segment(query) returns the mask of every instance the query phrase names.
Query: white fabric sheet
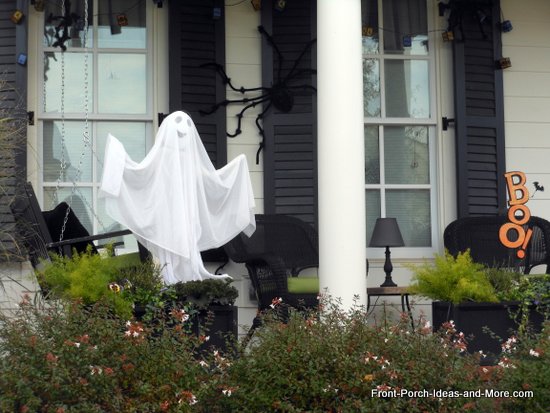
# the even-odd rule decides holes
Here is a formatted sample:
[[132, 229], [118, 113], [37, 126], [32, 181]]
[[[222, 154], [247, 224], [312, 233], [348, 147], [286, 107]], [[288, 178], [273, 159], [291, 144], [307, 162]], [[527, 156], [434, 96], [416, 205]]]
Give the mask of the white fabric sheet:
[[154, 145], [143, 161], [137, 163], [130, 158], [120, 141], [108, 134], [100, 196], [105, 198], [107, 212], [113, 219], [131, 230], [139, 241], [160, 261], [165, 284], [210, 278], [220, 278], [229, 276], [211, 274], [205, 268], [199, 252], [222, 246], [242, 231], [249, 236], [255, 231], [254, 200], [247, 162], [244, 155], [240, 155], [221, 169], [216, 170], [209, 159], [192, 119], [185, 112], [174, 112], [164, 119], [159, 129]]

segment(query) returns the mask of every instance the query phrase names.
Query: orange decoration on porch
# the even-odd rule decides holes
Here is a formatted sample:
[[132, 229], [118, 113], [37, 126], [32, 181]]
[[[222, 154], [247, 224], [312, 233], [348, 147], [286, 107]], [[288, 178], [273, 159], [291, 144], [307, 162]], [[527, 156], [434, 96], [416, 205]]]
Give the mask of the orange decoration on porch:
[[[523, 227], [529, 220], [531, 216], [530, 210], [526, 205], [529, 198], [528, 189], [525, 187], [526, 179], [524, 172], [514, 171], [505, 174], [508, 195], [509, 199], [508, 204], [509, 205], [508, 216], [509, 222], [501, 226], [499, 233], [499, 239], [503, 245], [509, 248], [519, 248], [516, 255], [521, 259], [525, 257], [525, 252], [532, 235], [532, 228], [525, 231]], [[517, 234], [516, 240], [511, 240], [509, 236], [511, 230]]]

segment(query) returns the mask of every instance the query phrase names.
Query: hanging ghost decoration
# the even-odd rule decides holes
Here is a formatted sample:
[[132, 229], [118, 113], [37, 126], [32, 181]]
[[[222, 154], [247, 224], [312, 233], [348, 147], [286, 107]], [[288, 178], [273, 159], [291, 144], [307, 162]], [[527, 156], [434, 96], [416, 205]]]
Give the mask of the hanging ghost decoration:
[[219, 170], [215, 169], [206, 152], [193, 121], [185, 112], [177, 111], [165, 118], [160, 127], [153, 147], [140, 163], [133, 161], [126, 152], [121, 142], [109, 134], [107, 142], [100, 196], [105, 198], [107, 212], [113, 219], [131, 230], [139, 241], [158, 259], [162, 267], [162, 274], [166, 284], [229, 276], [210, 274], [205, 268], [199, 252], [222, 246], [241, 232], [250, 235], [255, 231], [254, 198], [245, 155], [240, 155]]

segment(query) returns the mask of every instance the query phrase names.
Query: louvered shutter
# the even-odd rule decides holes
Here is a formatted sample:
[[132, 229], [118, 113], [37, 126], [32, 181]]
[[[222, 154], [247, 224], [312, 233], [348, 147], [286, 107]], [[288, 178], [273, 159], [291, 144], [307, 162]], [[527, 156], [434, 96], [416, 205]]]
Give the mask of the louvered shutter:
[[[316, 94], [309, 90], [293, 89], [294, 103], [292, 110], [285, 114], [272, 107], [264, 116], [265, 146], [263, 154], [264, 164], [264, 208], [267, 213], [290, 214], [315, 225], [317, 221], [317, 169], [316, 142], [317, 138], [316, 121]], [[280, 79], [284, 79], [295, 63], [309, 41], [316, 38], [316, 23], [315, 0], [294, 0], [286, 2], [286, 7], [281, 11], [275, 10], [273, 0], [263, 0], [262, 5], [262, 24], [267, 32], [271, 34], [283, 57]], [[264, 87], [270, 87], [279, 82], [279, 57], [270, 44], [263, 37], [262, 42], [262, 82]], [[298, 69], [316, 69], [315, 44], [300, 60]], [[287, 84], [294, 87], [305, 84], [316, 86], [316, 76], [311, 74], [303, 74]]]
[[223, 107], [212, 114], [201, 116], [199, 110], [208, 110], [215, 104], [225, 99], [225, 85], [213, 69], [200, 67], [204, 64], [213, 63], [225, 65], [225, 29], [223, 0], [172, 0], [170, 4], [169, 55], [170, 112], [182, 110], [188, 113], [196, 124], [198, 131], [214, 165], [218, 168], [226, 164], [227, 157], [226, 138], [226, 113]]
[[[455, 29], [455, 39], [453, 43], [456, 134], [458, 210], [458, 217], [474, 215], [496, 215], [505, 207], [506, 197], [504, 176], [505, 170], [505, 155], [502, 70], [496, 69], [495, 63], [501, 56], [501, 34], [498, 28], [499, 14], [499, 1], [481, 0], [474, 2], [466, 0], [456, 0], [456, 7], [464, 7], [466, 11], [462, 15], [462, 33], [459, 25]], [[481, 25], [476, 10], [483, 12], [487, 17]]]
[[[16, 25], [9, 18], [17, 8], [27, 15], [27, 0], [1, 0], [0, 5], [0, 80], [2, 84], [0, 90], [0, 109], [2, 118], [8, 117], [17, 120], [16, 126], [19, 130], [18, 134], [3, 135], [0, 140], [0, 261], [10, 260], [20, 258], [20, 254], [13, 237], [16, 233], [14, 226], [14, 219], [9, 208], [9, 204], [17, 192], [21, 182], [24, 182], [26, 173], [25, 138], [26, 98], [26, 66], [17, 64], [17, 56], [22, 53], [26, 53], [27, 44], [26, 29], [27, 22], [23, 19], [20, 24]], [[14, 145], [19, 149], [14, 151]]]

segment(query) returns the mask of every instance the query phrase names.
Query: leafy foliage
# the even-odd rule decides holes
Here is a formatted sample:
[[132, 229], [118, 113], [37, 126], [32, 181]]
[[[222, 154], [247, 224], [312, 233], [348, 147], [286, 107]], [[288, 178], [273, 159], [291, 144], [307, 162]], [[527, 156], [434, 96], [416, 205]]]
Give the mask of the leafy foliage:
[[189, 281], [185, 283], [181, 282], [171, 285], [167, 293], [173, 295], [178, 302], [188, 302], [197, 309], [205, 309], [210, 305], [233, 305], [238, 295], [238, 291], [235, 287], [231, 285], [232, 279], [204, 279], [206, 280]]
[[420, 266], [412, 267], [413, 273], [412, 284], [410, 288], [411, 293], [418, 294], [435, 300], [448, 301], [457, 304], [465, 301], [496, 302], [497, 298], [493, 287], [486, 276], [484, 266], [473, 261], [469, 252], [459, 253], [456, 258], [446, 251], [444, 256], [436, 255], [433, 264], [427, 262]]
[[27, 301], [22, 303], [20, 313], [12, 318], [0, 316], [0, 412], [11, 412], [188, 412], [195, 401], [207, 373], [195, 356], [200, 340], [188, 332], [188, 328], [181, 317], [174, 318], [168, 315], [166, 319], [157, 319], [156, 329], [135, 321], [126, 321], [113, 315], [110, 307], [100, 302], [91, 307], [85, 307], [75, 303], [70, 306], [57, 306], [53, 304], [44, 309], [34, 307]]
[[[345, 311], [335, 300], [322, 296], [320, 310], [304, 313], [277, 304], [274, 309], [261, 315], [263, 322], [246, 352], [224, 354], [220, 351], [199, 351], [205, 339], [191, 332], [190, 318], [180, 309], [160, 313], [154, 324], [118, 318], [101, 300], [91, 307], [78, 304], [58, 305], [54, 302], [44, 308], [35, 307], [26, 299], [21, 304], [19, 313], [10, 317], [0, 316], [0, 412], [195, 412], [202, 413], [293, 412], [314, 413], [337, 412], [512, 412], [544, 412], [550, 401], [550, 348], [548, 323], [541, 334], [511, 337], [505, 342], [497, 366], [479, 366], [480, 355], [467, 353], [467, 340], [450, 321], [435, 333], [424, 319], [417, 320], [413, 330], [407, 315], [395, 323], [384, 317], [378, 324], [368, 325], [365, 308], [360, 305]], [[506, 391], [534, 391], [529, 397], [483, 397], [458, 394], [464, 391], [482, 391], [486, 389]], [[440, 394], [424, 393], [438, 390]]]
[[44, 269], [37, 271], [37, 276], [41, 285], [47, 290], [52, 297], [57, 298], [76, 299], [80, 300], [86, 305], [90, 305], [102, 300], [110, 304], [115, 312], [121, 316], [131, 318], [133, 302], [120, 293], [120, 288], [109, 288], [111, 283], [116, 282], [120, 276], [119, 271], [108, 259], [104, 259], [98, 254], [92, 254], [90, 247], [86, 252], [80, 254], [76, 253], [71, 257], [64, 257], [52, 253], [51, 262], [44, 262]]

